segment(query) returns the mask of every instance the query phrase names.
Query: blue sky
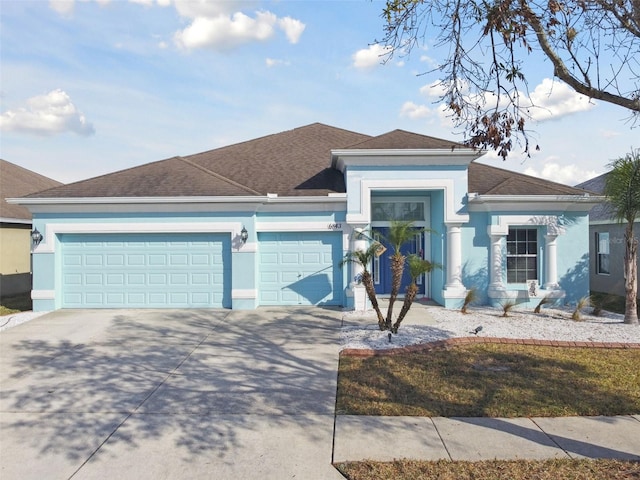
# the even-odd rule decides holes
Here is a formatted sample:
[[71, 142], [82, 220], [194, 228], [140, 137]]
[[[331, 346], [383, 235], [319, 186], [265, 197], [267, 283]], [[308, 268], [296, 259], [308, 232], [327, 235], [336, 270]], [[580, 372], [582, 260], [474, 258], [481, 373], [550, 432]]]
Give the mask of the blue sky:
[[[438, 77], [418, 74], [429, 70], [442, 52], [428, 47], [414, 51], [409, 58], [394, 58], [382, 66], [375, 40], [383, 36], [382, 1], [305, 1], [108, 0], [14, 1], [0, 0], [0, 129], [0, 156], [6, 160], [66, 183], [178, 155], [187, 155], [317, 122], [376, 136], [396, 128], [453, 140], [462, 140], [439, 108], [431, 85]], [[531, 58], [529, 87], [551, 113], [530, 124], [542, 149], [527, 160], [516, 152], [504, 162], [488, 153], [483, 162], [573, 185], [604, 172], [609, 162], [640, 146], [640, 128], [630, 129], [628, 112], [618, 107], [581, 98], [560, 83], [550, 81], [550, 64]]]

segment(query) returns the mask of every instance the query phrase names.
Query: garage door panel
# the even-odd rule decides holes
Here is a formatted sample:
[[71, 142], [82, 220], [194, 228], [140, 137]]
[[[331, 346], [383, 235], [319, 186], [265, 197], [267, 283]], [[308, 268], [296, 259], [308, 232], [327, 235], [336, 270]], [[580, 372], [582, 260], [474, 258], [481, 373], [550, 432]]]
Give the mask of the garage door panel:
[[62, 250], [62, 289], [61, 300], [64, 308], [99, 307], [114, 308], [123, 307], [150, 308], [195, 306], [213, 308], [231, 308], [231, 259], [230, 236], [222, 234], [156, 234], [148, 235], [118, 234], [109, 239], [104, 235], [61, 235]]
[[280, 233], [259, 233], [259, 297], [261, 305], [340, 305], [342, 301], [342, 277], [339, 263], [342, 257], [342, 234], [338, 232], [284, 232]]

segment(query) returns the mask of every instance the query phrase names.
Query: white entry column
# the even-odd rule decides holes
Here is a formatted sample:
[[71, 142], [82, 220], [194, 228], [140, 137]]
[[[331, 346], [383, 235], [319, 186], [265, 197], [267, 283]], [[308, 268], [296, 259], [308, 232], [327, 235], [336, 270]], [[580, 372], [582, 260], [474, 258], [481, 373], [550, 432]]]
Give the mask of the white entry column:
[[[354, 310], [359, 311], [364, 311], [368, 309], [368, 301], [365, 289], [361, 282], [362, 274], [364, 270], [364, 266], [354, 262], [351, 262], [351, 272], [350, 287], [353, 298], [354, 306]], [[368, 238], [363, 234], [365, 227], [363, 226], [353, 226], [350, 242], [351, 251], [365, 251], [368, 247]]]
[[461, 224], [447, 224], [447, 263], [446, 267], [447, 271], [447, 277], [446, 290], [462, 291], [466, 290], [461, 280], [462, 274], [462, 253], [461, 230]]

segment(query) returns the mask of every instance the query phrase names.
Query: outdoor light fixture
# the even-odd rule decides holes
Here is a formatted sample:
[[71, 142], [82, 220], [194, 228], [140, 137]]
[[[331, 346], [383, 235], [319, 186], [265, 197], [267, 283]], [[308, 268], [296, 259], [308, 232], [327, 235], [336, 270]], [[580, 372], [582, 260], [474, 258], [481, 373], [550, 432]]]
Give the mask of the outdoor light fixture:
[[36, 229], [38, 228], [34, 228], [34, 229], [31, 233], [31, 239], [35, 247], [36, 247], [40, 244], [43, 239], [43, 237], [41, 233]]
[[240, 234], [240, 238], [243, 244], [245, 244], [248, 238], [248, 233], [247, 229], [243, 226], [241, 231]]

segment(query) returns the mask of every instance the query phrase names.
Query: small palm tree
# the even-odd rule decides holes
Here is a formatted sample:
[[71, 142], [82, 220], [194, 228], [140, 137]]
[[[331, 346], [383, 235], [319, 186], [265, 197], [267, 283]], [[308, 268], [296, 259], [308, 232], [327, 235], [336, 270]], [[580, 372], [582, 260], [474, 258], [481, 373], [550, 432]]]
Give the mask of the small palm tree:
[[401, 251], [402, 246], [412, 240], [417, 235], [425, 229], [415, 229], [413, 221], [392, 221], [386, 238], [392, 249], [392, 253], [390, 258], [392, 278], [388, 307], [386, 318], [386, 329], [392, 330], [392, 316], [394, 304], [396, 300], [401, 286], [406, 258]]
[[409, 272], [411, 277], [411, 283], [407, 288], [401, 310], [391, 330], [393, 333], [397, 333], [401, 323], [407, 314], [418, 292], [419, 288], [417, 284], [417, 279], [422, 275], [430, 272], [437, 268], [441, 268], [441, 265], [421, 258], [417, 255], [413, 254], [407, 257], [407, 264], [409, 268]]
[[384, 330], [386, 329], [384, 316], [383, 316], [378, 303], [372, 276], [368, 268], [372, 260], [376, 255], [376, 251], [380, 247], [380, 243], [374, 242], [365, 250], [357, 250], [348, 252], [340, 263], [341, 267], [348, 263], [353, 263], [362, 266], [363, 270], [361, 280], [373, 308], [376, 314], [380, 330]]
[[625, 237], [624, 275], [625, 281], [625, 312], [624, 323], [638, 325], [637, 298], [637, 284], [638, 280], [637, 263], [638, 240], [634, 235], [633, 229], [635, 220], [640, 214], [640, 149], [636, 149], [622, 158], [617, 159], [610, 164], [612, 170], [608, 173], [604, 190], [607, 200], [619, 222], [626, 222]]

